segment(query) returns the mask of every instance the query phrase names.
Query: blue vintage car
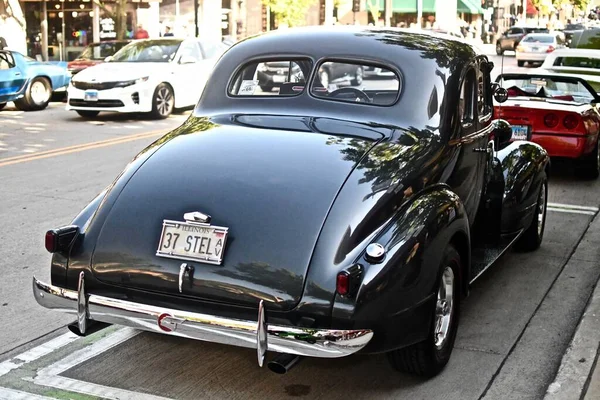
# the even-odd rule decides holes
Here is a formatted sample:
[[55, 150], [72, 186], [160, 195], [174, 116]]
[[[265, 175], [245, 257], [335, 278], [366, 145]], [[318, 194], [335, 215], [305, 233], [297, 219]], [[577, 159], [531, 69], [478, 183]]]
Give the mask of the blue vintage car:
[[0, 50], [0, 111], [9, 101], [13, 101], [18, 109], [26, 111], [40, 110], [47, 107], [53, 92], [65, 89], [70, 80], [70, 75], [67, 71], [67, 62], [40, 62], [14, 51]]

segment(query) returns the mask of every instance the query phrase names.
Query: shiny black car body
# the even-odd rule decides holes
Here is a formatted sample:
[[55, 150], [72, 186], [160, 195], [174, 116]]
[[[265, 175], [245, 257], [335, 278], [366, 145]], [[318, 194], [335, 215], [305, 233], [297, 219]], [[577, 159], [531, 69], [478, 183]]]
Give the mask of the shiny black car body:
[[[162, 333], [256, 348], [260, 366], [267, 350], [285, 354], [274, 359], [273, 369], [281, 373], [298, 360], [296, 356], [339, 357], [358, 352], [387, 352], [394, 367], [429, 376], [441, 371], [450, 356], [458, 324], [461, 297], [469, 293], [469, 284], [514, 243], [530, 251], [540, 246], [544, 225], [549, 159], [542, 147], [526, 141], [510, 142], [510, 126], [493, 118], [491, 63], [463, 41], [395, 30], [343, 27], [294, 29], [262, 35], [239, 42], [221, 57], [192, 116], [182, 125], [140, 152], [120, 176], [67, 226], [47, 232], [46, 247], [53, 253], [50, 285], [34, 279], [34, 294], [39, 304], [78, 315], [72, 331], [85, 335], [106, 323], [117, 323]], [[226, 93], [237, 71], [246, 63], [266, 61], [281, 54], [313, 60], [308, 80], [317, 82], [320, 64], [333, 59], [370, 63], [387, 68], [402, 77], [399, 97], [389, 106], [332, 100], [332, 92], [317, 97], [307, 90], [296, 96], [232, 96]], [[157, 256], [163, 223], [184, 219], [229, 228], [222, 265]]]

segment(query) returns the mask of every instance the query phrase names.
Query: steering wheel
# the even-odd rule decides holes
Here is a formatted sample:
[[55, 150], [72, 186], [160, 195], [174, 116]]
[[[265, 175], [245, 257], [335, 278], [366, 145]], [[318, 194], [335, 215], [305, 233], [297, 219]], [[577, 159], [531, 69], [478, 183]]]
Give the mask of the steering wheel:
[[370, 103], [371, 101], [370, 97], [364, 92], [363, 91], [356, 88], [350, 87], [344, 87], [346, 88], [341, 88], [335, 90], [329, 94], [329, 97], [336, 97], [341, 94], [346, 94], [348, 93], [353, 94], [357, 97], [355, 101], [358, 102], [363, 102]]

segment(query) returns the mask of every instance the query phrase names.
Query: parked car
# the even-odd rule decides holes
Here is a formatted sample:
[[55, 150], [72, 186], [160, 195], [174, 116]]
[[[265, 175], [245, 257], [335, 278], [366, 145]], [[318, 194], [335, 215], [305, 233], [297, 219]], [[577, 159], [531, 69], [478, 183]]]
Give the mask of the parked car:
[[68, 69], [71, 74], [74, 75], [86, 68], [104, 62], [106, 58], [112, 56], [124, 46], [131, 42], [131, 40], [111, 40], [109, 41], [105, 41], [89, 44], [76, 59], [68, 63]]
[[[258, 364], [262, 367], [267, 350], [278, 353], [268, 366], [283, 374], [303, 356], [333, 358], [358, 353], [387, 353], [394, 368], [428, 376], [436, 375], [449, 361], [458, 328], [461, 302], [469, 287], [512, 243], [529, 251], [541, 246], [546, 213], [549, 158], [541, 146], [525, 141], [509, 143], [511, 130], [507, 122], [493, 119], [491, 62], [467, 43], [416, 32], [353, 26], [296, 28], [259, 35], [236, 44], [220, 58], [193, 114], [182, 126], [164, 136], [141, 152], [109, 188], [90, 203], [68, 226], [47, 231], [45, 245], [52, 255], [50, 284], [33, 279], [33, 294], [40, 305], [78, 316], [71, 329], [84, 336], [107, 324], [121, 324], [160, 333], [257, 349]], [[395, 73], [391, 79], [364, 82], [364, 87], [329, 88], [319, 78], [325, 66], [351, 70], [376, 65]], [[296, 62], [305, 82], [291, 82], [274, 92], [259, 92], [256, 72], [262, 62]]]
[[0, 111], [4, 108], [7, 102], [12, 101], [19, 110], [28, 111], [41, 110], [46, 108], [53, 93], [65, 89], [69, 82], [70, 78], [66, 68], [67, 62], [40, 62], [14, 51], [6, 50], [0, 50]]
[[586, 75], [600, 75], [600, 50], [564, 48], [565, 49], [559, 49], [548, 55], [541, 67], [545, 70], [555, 73], [577, 74]]
[[597, 104], [600, 100], [599, 96], [589, 83], [580, 77], [557, 74], [537, 72], [533, 73], [501, 74], [496, 80], [508, 89], [508, 100], [495, 108], [496, 116], [511, 122], [514, 140], [530, 140], [543, 146], [551, 157], [562, 157], [576, 160], [577, 173], [590, 178], [597, 178], [600, 173], [599, 139], [600, 119]]
[[585, 30], [586, 28], [583, 24], [579, 23], [574, 23], [576, 24], [567, 24], [563, 30], [565, 37], [566, 42], [569, 46], [575, 34], [579, 34]]
[[121, 49], [107, 62], [86, 69], [74, 76], [68, 89], [68, 97], [67, 110], [74, 110], [84, 118], [92, 118], [102, 111], [112, 111], [128, 113], [136, 112], [149, 113], [156, 118], [167, 118], [175, 108], [182, 108], [195, 105], [211, 72], [215, 62], [227, 47], [222, 43], [195, 39], [163, 38], [133, 41]]
[[569, 43], [569, 47], [575, 49], [589, 49], [600, 50], [600, 27], [595, 27], [590, 29], [586, 29], [582, 31], [577, 31], [573, 32], [571, 39]]
[[565, 47], [565, 43], [560, 36], [553, 33], [534, 33], [530, 34], [527, 34], [520, 42], [516, 49], [516, 57], [518, 66], [523, 66], [526, 62], [530, 64], [537, 63], [543, 63], [547, 56], [549, 54], [558, 49]]
[[547, 33], [550, 31], [546, 28], [530, 27], [512, 27], [507, 30], [497, 39], [496, 44], [496, 54], [501, 55], [507, 50], [515, 50], [523, 37], [528, 34], [533, 33]]

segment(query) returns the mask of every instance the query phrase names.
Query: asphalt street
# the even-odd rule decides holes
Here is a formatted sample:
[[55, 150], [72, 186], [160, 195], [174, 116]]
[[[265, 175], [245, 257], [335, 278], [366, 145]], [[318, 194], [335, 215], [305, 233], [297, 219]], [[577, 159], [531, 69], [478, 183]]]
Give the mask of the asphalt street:
[[[74, 318], [38, 307], [30, 291], [33, 274], [48, 282], [50, 256], [43, 248], [45, 230], [69, 223], [74, 215], [114, 179], [136, 153], [169, 130], [183, 123], [189, 111], [160, 122], [106, 113], [94, 121], [86, 121], [73, 112], [66, 112], [62, 103], [54, 103], [44, 112], [23, 113], [10, 107], [0, 112], [0, 218], [4, 223], [0, 235], [0, 341], [0, 398], [105, 398], [252, 399], [301, 397], [315, 399], [361, 398], [378, 399], [541, 399], [554, 376], [600, 272], [596, 248], [600, 224], [596, 216], [600, 202], [600, 182], [576, 178], [569, 163], [556, 163], [550, 180], [549, 209], [543, 247], [534, 253], [509, 252], [473, 285], [471, 296], [462, 303], [461, 323], [452, 359], [442, 374], [428, 381], [392, 371], [384, 355], [360, 356], [330, 360], [305, 359], [287, 375], [276, 375], [256, 365], [256, 351], [182, 339], [113, 327], [83, 339], [74, 338], [64, 327]], [[504, 58], [505, 71], [518, 69], [512, 54]], [[496, 65], [494, 73], [499, 73], [501, 57], [491, 56]]]

